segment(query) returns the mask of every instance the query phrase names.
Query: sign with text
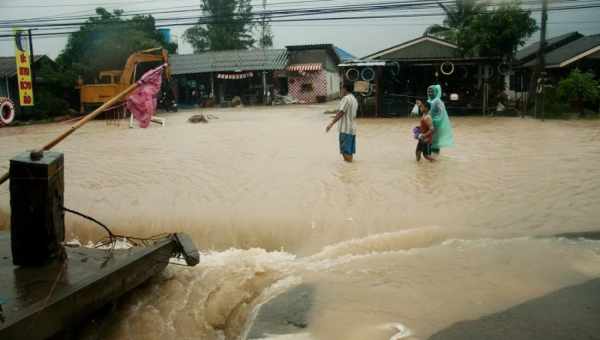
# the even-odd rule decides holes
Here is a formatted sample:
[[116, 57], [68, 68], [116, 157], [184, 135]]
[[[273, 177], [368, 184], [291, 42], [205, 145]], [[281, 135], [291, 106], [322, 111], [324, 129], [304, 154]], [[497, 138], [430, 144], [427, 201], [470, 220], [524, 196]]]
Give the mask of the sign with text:
[[20, 106], [34, 106], [33, 87], [31, 69], [32, 62], [30, 52], [25, 49], [26, 44], [24, 44], [24, 31], [15, 29], [16, 64], [16, 72], [18, 83]]

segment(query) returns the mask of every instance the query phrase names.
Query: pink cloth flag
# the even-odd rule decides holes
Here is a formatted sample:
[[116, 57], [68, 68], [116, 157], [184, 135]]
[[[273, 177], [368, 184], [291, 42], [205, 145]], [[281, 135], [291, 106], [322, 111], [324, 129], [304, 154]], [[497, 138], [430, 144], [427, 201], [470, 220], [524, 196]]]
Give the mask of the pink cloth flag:
[[137, 81], [140, 86], [128, 96], [126, 104], [127, 108], [138, 122], [141, 128], [147, 128], [151, 121], [152, 116], [155, 114], [157, 105], [157, 97], [161, 87], [162, 73], [167, 64], [163, 64], [163, 65], [147, 72]]

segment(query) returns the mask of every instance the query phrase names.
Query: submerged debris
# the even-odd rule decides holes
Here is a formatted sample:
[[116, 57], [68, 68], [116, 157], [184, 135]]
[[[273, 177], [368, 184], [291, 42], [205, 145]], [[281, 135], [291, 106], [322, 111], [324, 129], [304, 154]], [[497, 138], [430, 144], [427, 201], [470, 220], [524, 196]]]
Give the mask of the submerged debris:
[[214, 115], [210, 114], [207, 115], [203, 114], [198, 114], [190, 117], [188, 120], [191, 123], [207, 123], [212, 119], [218, 119], [218, 117]]

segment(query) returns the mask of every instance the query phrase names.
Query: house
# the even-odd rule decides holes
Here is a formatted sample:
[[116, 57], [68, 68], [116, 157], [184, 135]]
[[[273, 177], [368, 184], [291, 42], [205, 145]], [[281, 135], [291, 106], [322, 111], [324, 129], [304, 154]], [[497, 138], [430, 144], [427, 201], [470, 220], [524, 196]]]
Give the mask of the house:
[[[559, 81], [567, 76], [573, 69], [577, 68], [583, 71], [590, 71], [596, 75], [600, 74], [600, 34], [585, 36], [577, 32], [571, 32], [547, 40], [544, 56], [545, 62], [546, 81], [551, 86], [555, 86]], [[531, 77], [538, 63], [537, 55], [539, 48], [539, 42], [535, 42], [516, 53], [514, 71], [510, 78], [509, 89], [509, 96], [517, 100], [525, 101], [527, 96], [528, 88], [531, 82]]]
[[[17, 113], [19, 110], [19, 98], [17, 77], [15, 56], [9, 56], [5, 57], [0, 57], [0, 97], [9, 97], [16, 105]], [[39, 72], [44, 64], [55, 65], [54, 61], [45, 55], [36, 55], [34, 58], [33, 67], [34, 75], [37, 81], [36, 85], [40, 85], [43, 84], [43, 79], [39, 76]], [[34, 103], [36, 98], [34, 92]]]
[[[573, 68], [578, 68], [583, 71], [591, 71], [597, 75], [600, 70], [600, 34], [585, 36], [577, 32], [572, 32], [548, 40], [544, 55], [545, 63], [545, 68], [551, 81], [555, 82], [566, 76]], [[531, 71], [538, 65], [537, 52], [539, 48], [539, 41], [519, 51], [516, 56], [517, 66], [524, 74], [531, 74]]]
[[[571, 32], [546, 40], [546, 51], [551, 51], [561, 47], [573, 41], [583, 37], [583, 35], [575, 31], [576, 32]], [[517, 65], [521, 65], [534, 60], [537, 56], [539, 49], [539, 41], [531, 44], [521, 49], [515, 54], [515, 58]]]
[[286, 46], [289, 57], [289, 63], [286, 69], [288, 81], [287, 86], [288, 94], [301, 102], [308, 103], [322, 102], [333, 99], [338, 98], [340, 94], [340, 83], [341, 79], [337, 65], [344, 59], [353, 58], [351, 54], [330, 44], [315, 44], [311, 45], [302, 45]]
[[502, 64], [501, 58], [466, 57], [461, 55], [459, 47], [452, 43], [429, 35], [425, 35], [370, 54], [357, 61], [344, 64], [344, 79], [350, 81], [366, 81], [370, 84], [367, 92], [365, 115], [406, 115], [411, 109], [416, 99], [426, 99], [426, 88], [434, 83], [442, 85], [444, 99], [448, 108], [451, 113], [486, 112], [489, 105], [491, 89], [491, 80], [495, 73], [504, 72], [498, 66]]
[[272, 88], [278, 86], [282, 72], [287, 64], [287, 49], [255, 49], [251, 50], [237, 50], [206, 52], [197, 54], [177, 55], [170, 56], [171, 72], [176, 83], [176, 96], [179, 104], [196, 104], [202, 99], [206, 100], [210, 98], [224, 105], [228, 105], [234, 96], [240, 97], [244, 104], [254, 104], [267, 102]]
[[[532, 62], [537, 63], [536, 58], [538, 57], [539, 47], [539, 41], [531, 44], [519, 50], [515, 55], [513, 65], [514, 72], [510, 76], [508, 83], [508, 91], [510, 99], [517, 99], [517, 93], [519, 93], [521, 97], [527, 90], [529, 83], [530, 72], [534, 71], [532, 67], [527, 67], [524, 65]], [[546, 51], [549, 52], [562, 47], [584, 36], [578, 32], [570, 32], [565, 34], [551, 38], [546, 40]]]

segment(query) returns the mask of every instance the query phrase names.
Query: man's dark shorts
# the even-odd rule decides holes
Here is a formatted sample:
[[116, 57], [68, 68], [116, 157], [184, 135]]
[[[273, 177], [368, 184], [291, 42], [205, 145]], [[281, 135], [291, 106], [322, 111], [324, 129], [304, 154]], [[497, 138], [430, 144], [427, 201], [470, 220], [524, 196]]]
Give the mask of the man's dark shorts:
[[347, 155], [351, 155], [355, 154], [356, 150], [356, 136], [351, 134], [341, 133], [339, 135], [340, 152], [343, 154]]
[[420, 140], [417, 146], [417, 152], [421, 151], [423, 155], [427, 156], [431, 156], [432, 152], [432, 144], [421, 141]]

